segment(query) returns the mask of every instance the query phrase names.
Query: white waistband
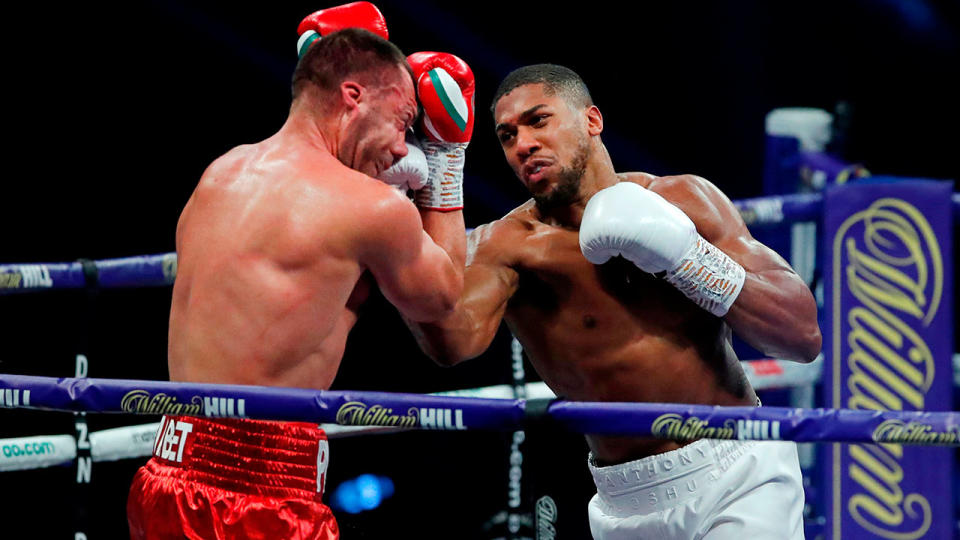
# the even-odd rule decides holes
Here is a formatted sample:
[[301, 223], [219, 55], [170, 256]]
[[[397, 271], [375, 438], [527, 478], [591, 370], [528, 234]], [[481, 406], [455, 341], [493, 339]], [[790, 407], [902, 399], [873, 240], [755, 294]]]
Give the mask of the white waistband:
[[589, 467], [598, 491], [598, 496], [611, 513], [644, 514], [669, 508], [695, 496], [710, 483], [720, 479], [723, 473], [755, 442], [706, 439], [701, 439], [679, 449], [616, 465], [600, 467], [595, 466], [592, 454], [588, 460]]

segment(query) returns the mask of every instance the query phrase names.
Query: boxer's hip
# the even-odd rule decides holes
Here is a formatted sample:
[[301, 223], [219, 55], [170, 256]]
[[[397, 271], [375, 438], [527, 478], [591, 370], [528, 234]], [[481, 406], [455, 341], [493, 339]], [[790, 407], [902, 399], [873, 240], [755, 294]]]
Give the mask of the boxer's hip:
[[625, 515], [645, 514], [660, 511], [681, 504], [687, 500], [702, 495], [703, 491], [720, 480], [732, 464], [753, 447], [754, 442], [724, 441], [702, 439], [675, 450], [620, 464], [598, 467], [591, 456], [589, 467], [598, 491], [597, 496], [610, 513]]
[[588, 505], [591, 533], [598, 540], [623, 540], [644, 537], [670, 539], [708, 538], [714, 540], [754, 538], [803, 539], [802, 521], [804, 498], [796, 446], [793, 442], [720, 441], [704, 438], [678, 450], [608, 467], [590, 466], [598, 491]]
[[653, 513], [674, 507], [717, 490], [723, 491], [729, 485], [740, 485], [751, 480], [766, 481], [761, 477], [781, 478], [799, 476], [799, 466], [794, 442], [767, 442], [702, 439], [676, 450], [625, 463], [598, 468], [591, 459], [590, 470], [598, 490], [597, 497], [610, 513], [617, 515], [633, 515]]

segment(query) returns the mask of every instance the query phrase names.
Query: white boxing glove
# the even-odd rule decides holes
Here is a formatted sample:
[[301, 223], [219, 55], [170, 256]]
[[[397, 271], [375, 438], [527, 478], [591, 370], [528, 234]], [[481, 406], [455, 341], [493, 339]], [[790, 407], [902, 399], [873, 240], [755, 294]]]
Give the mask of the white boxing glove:
[[429, 179], [429, 166], [425, 154], [418, 145], [414, 136], [410, 135], [407, 139], [407, 154], [396, 163], [381, 173], [378, 179], [395, 187], [405, 194], [408, 189], [416, 191], [424, 187]]
[[665, 279], [698, 305], [717, 316], [725, 315], [741, 290], [745, 279], [745, 271], [742, 266], [700, 236], [694, 224], [685, 213], [656, 193], [632, 182], [622, 182], [598, 192], [588, 201], [581, 223], [579, 238], [582, 254], [593, 264], [602, 264], [612, 257], [620, 255], [629, 260], [639, 268], [650, 273], [666, 272]]

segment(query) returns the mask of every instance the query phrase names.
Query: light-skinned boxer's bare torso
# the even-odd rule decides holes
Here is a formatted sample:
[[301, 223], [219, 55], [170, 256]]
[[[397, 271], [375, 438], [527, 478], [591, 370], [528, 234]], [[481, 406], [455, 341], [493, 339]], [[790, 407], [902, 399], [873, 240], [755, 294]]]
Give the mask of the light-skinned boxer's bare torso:
[[173, 293], [169, 332], [168, 357], [171, 380], [329, 389], [340, 363], [347, 337], [357, 318], [357, 310], [375, 284], [406, 318], [427, 322], [448, 315], [462, 288], [464, 231], [460, 211], [434, 216], [421, 213], [402, 193], [373, 178], [406, 153], [404, 134], [416, 117], [417, 105], [411, 76], [398, 66], [393, 82], [384, 89], [372, 89], [356, 83], [344, 84], [331, 113], [315, 114], [321, 96], [310, 94], [294, 102], [288, 120], [277, 134], [263, 142], [233, 149], [209, 166], [181, 215], [177, 231], [178, 273]]
[[[750, 344], [769, 354], [806, 363], [819, 353], [820, 338], [813, 295], [782, 258], [752, 238], [732, 203], [713, 184], [694, 176], [657, 177], [642, 173], [617, 174], [599, 138], [603, 123], [596, 106], [581, 110], [566, 103], [563, 97], [546, 93], [541, 84], [518, 86], [499, 100], [493, 113], [506, 159], [532, 194], [546, 203], [527, 202], [501, 219], [477, 228], [469, 239], [464, 291], [453, 315], [438, 324], [413, 325], [420, 344], [440, 364], [452, 364], [481, 354], [493, 339], [503, 319], [523, 346], [540, 377], [562, 398], [583, 401], [665, 402], [725, 405], [755, 405], [756, 397], [731, 346], [731, 328]], [[620, 182], [634, 182], [656, 192], [685, 212], [696, 225], [700, 234], [746, 268], [747, 278], [740, 295], [725, 317], [719, 318], [698, 307], [673, 286], [618, 257], [603, 265], [592, 265], [582, 254], [577, 236], [585, 204], [595, 192]], [[657, 439], [587, 436], [588, 443], [600, 464], [618, 463], [679, 448], [681, 443]], [[549, 201], [562, 182], [561, 169], [574, 167], [580, 159], [584, 171], [573, 193]]]

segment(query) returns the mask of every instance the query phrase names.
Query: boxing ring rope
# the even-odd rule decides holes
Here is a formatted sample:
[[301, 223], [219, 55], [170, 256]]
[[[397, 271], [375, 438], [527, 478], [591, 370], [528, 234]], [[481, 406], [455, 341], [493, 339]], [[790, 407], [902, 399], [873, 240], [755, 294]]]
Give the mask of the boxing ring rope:
[[[77, 439], [72, 435], [42, 435], [0, 439], [0, 472], [67, 465], [77, 457]], [[159, 422], [143, 424], [113, 428], [89, 433], [90, 454], [95, 463], [150, 456]], [[820, 378], [822, 371], [822, 356], [808, 365], [774, 359], [748, 360], [741, 363], [753, 388], [761, 390], [813, 383]], [[548, 399], [557, 397], [544, 382], [525, 383], [521, 389], [505, 384], [477, 388], [439, 392], [429, 395], [497, 399], [514, 399], [520, 392], [526, 399]], [[330, 439], [364, 435], [394, 433], [408, 429], [379, 426], [359, 426], [332, 424], [323, 424], [323, 428]], [[3, 403], [13, 402], [3, 394]]]
[[573, 432], [689, 440], [704, 438], [744, 440], [787, 440], [799, 442], [889, 443], [960, 447], [960, 412], [898, 411], [737, 406], [717, 406], [663, 403], [583, 402], [555, 400], [496, 399], [364, 391], [337, 391], [257, 386], [84, 378], [62, 378], [0, 374], [1, 407], [146, 415], [165, 414], [298, 421], [356, 426], [381, 426], [410, 429], [510, 431], [547, 420]]

